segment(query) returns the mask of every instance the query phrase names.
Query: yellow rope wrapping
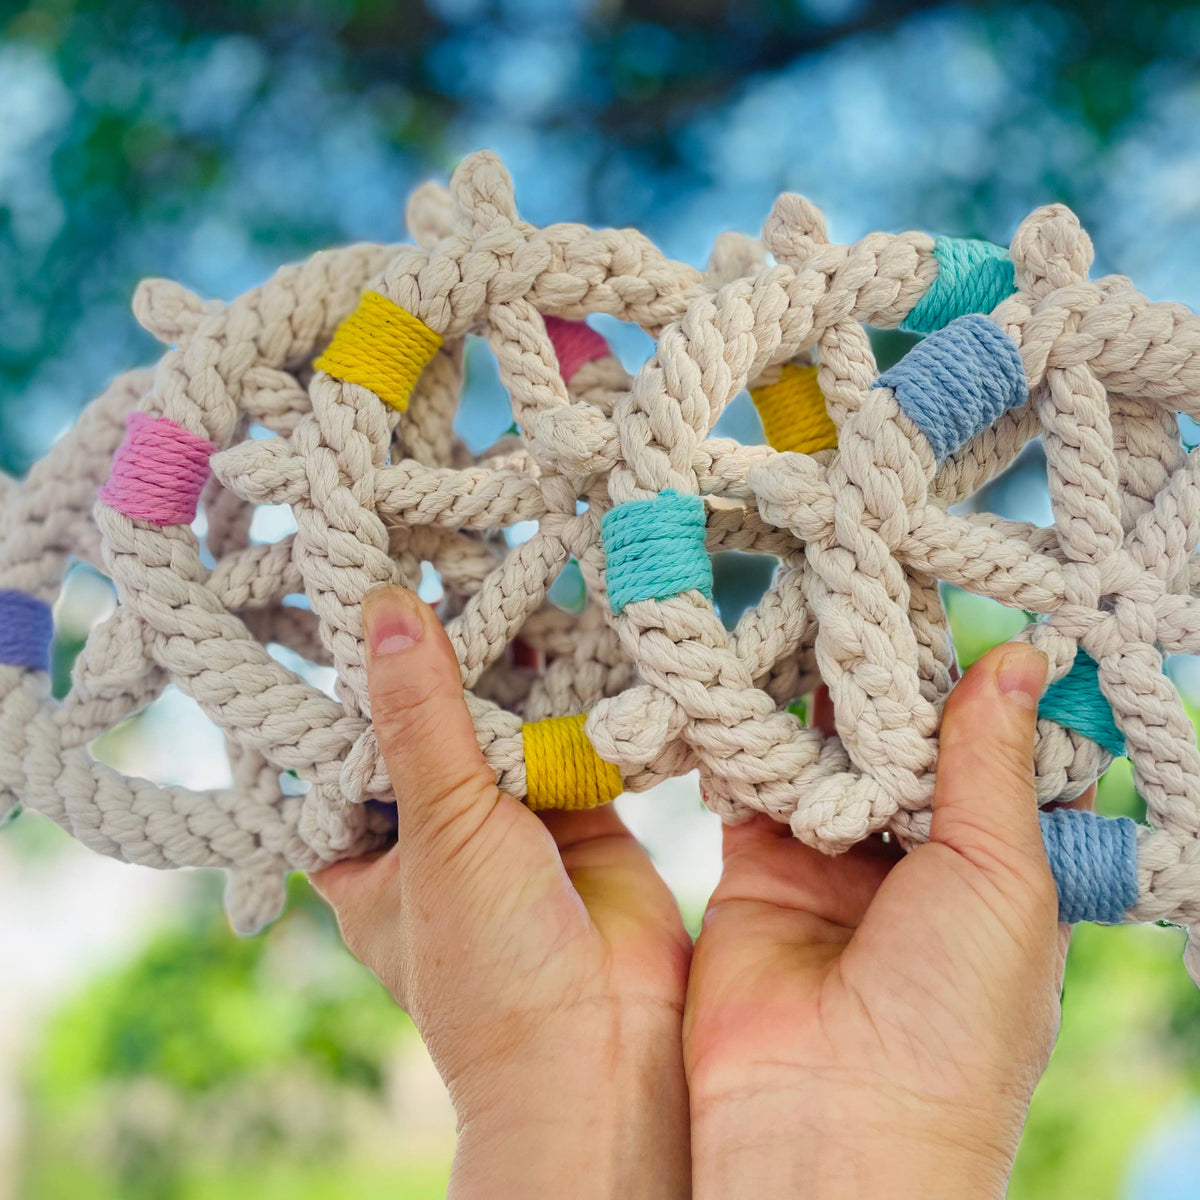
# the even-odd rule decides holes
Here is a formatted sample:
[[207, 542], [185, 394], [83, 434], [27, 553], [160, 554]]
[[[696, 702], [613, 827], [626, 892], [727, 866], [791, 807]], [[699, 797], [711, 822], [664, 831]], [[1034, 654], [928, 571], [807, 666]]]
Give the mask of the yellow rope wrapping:
[[584, 733], [585, 714], [546, 719], [522, 725], [527, 783], [526, 804], [532, 809], [582, 810], [596, 807], [614, 800], [622, 791], [622, 781], [617, 767], [599, 758]]
[[443, 338], [418, 319], [377, 292], [365, 290], [356, 309], [338, 328], [325, 352], [312, 365], [338, 379], [361, 385], [374, 393], [384, 402], [402, 412], [406, 409], [410, 395], [422, 371], [442, 344]]
[[762, 420], [768, 443], [777, 450], [809, 453], [837, 447], [837, 429], [826, 410], [824, 398], [817, 384], [817, 367], [789, 363], [784, 365], [778, 382], [751, 390], [751, 396]]

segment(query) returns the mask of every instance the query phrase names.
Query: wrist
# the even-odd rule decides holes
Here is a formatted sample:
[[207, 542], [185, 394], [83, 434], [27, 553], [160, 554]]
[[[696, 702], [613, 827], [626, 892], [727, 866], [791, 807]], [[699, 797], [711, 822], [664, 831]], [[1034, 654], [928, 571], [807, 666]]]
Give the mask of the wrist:
[[467, 1085], [450, 1088], [459, 1117], [459, 1139], [449, 1195], [457, 1198], [486, 1197], [490, 1200], [537, 1195], [568, 1195], [579, 1200], [620, 1195], [689, 1196], [690, 1190], [689, 1114], [678, 1017], [672, 1030], [627, 1013], [620, 1020], [575, 1026], [560, 1038], [544, 1027], [540, 1038], [515, 1050]]
[[692, 1097], [693, 1194], [699, 1200], [746, 1194], [764, 1200], [802, 1195], [816, 1199], [888, 1196], [890, 1200], [956, 1200], [963, 1196], [1003, 1199], [1023, 1121], [1024, 1108], [1005, 1112], [1003, 1106], [953, 1109], [909, 1095], [885, 1095], [866, 1087], [839, 1094], [821, 1088], [807, 1097], [793, 1088], [769, 1089], [707, 1101]]

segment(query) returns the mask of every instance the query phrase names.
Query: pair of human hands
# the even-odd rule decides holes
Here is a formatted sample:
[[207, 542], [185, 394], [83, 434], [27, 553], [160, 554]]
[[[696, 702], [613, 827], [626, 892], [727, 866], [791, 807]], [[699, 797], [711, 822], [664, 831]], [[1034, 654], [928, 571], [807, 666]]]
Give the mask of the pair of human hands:
[[876, 838], [836, 858], [822, 855], [764, 816], [724, 830], [724, 868], [693, 946], [671, 894], [613, 808], [536, 815], [499, 789], [476, 744], [455, 657], [434, 613], [404, 588], [378, 588], [363, 608], [373, 720], [398, 798], [399, 846], [378, 856], [336, 864], [312, 880], [336, 911], [345, 941], [413, 1018], [449, 1091], [460, 1123], [450, 1196], [533, 1197], [983, 1197], [1003, 1195], [1027, 1107], [1056, 1037], [1068, 928], [1058, 924], [1055, 886], [1042, 848], [1032, 775], [1036, 707], [1045, 679], [1046, 659], [1024, 644], [997, 647], [967, 671], [944, 706], [931, 840], [903, 857]]

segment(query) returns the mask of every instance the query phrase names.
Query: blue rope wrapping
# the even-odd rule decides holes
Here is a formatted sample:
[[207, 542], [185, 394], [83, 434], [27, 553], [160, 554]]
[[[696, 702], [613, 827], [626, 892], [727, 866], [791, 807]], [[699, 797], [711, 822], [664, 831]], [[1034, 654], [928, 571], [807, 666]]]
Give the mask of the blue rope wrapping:
[[1048, 687], [1039, 702], [1038, 715], [1074, 731], [1099, 744], [1115, 756], [1120, 757], [1126, 754], [1125, 738], [1115, 721], [1110, 705], [1101, 690], [1098, 680], [1098, 664], [1084, 651], [1080, 649], [1068, 674]]
[[943, 328], [956, 318], [970, 313], [989, 313], [1016, 290], [1014, 269], [1006, 248], [978, 239], [936, 237], [933, 254], [939, 265], [938, 276], [900, 327], [909, 332], [927, 334]]
[[1055, 880], [1059, 901], [1059, 920], [1072, 923], [1087, 921], [1117, 925], [1138, 898], [1136, 823], [1128, 818], [1107, 818], [1087, 811], [1060, 809], [1038, 814], [1047, 856]]
[[52, 611], [49, 605], [20, 591], [3, 589], [0, 593], [0, 664], [48, 672], [50, 667], [50, 648], [54, 633]]
[[606, 513], [602, 521], [602, 536], [606, 558], [606, 584], [611, 610], [618, 614], [630, 602], [645, 599], [665, 599], [695, 588], [712, 598], [712, 565], [705, 546], [706, 520], [703, 498], [667, 490], [652, 499], [627, 501]]
[[1005, 411], [1027, 401], [1028, 391], [1021, 358], [1015, 342], [993, 322], [979, 315], [961, 316], [916, 345], [895, 365], [880, 375], [873, 386], [893, 388], [900, 407], [927, 437], [939, 462], [953, 453], [995, 422]]

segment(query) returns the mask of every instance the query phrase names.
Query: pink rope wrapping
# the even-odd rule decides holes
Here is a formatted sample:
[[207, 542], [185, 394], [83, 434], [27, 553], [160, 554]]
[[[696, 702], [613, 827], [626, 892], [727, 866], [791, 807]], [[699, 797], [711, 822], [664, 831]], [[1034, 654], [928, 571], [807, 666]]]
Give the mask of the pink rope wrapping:
[[588, 362], [612, 354], [606, 339], [585, 323], [566, 320], [548, 315], [544, 319], [547, 332], [552, 342], [559, 362], [560, 374], [564, 380], [569, 380], [581, 366]]
[[161, 526], [191, 523], [195, 518], [199, 497], [210, 473], [209, 457], [220, 448], [208, 440], [191, 433], [167, 418], [155, 418], [139, 411], [128, 415], [126, 436], [114, 455], [111, 477], [99, 492], [99, 500], [132, 519], [142, 520]]

